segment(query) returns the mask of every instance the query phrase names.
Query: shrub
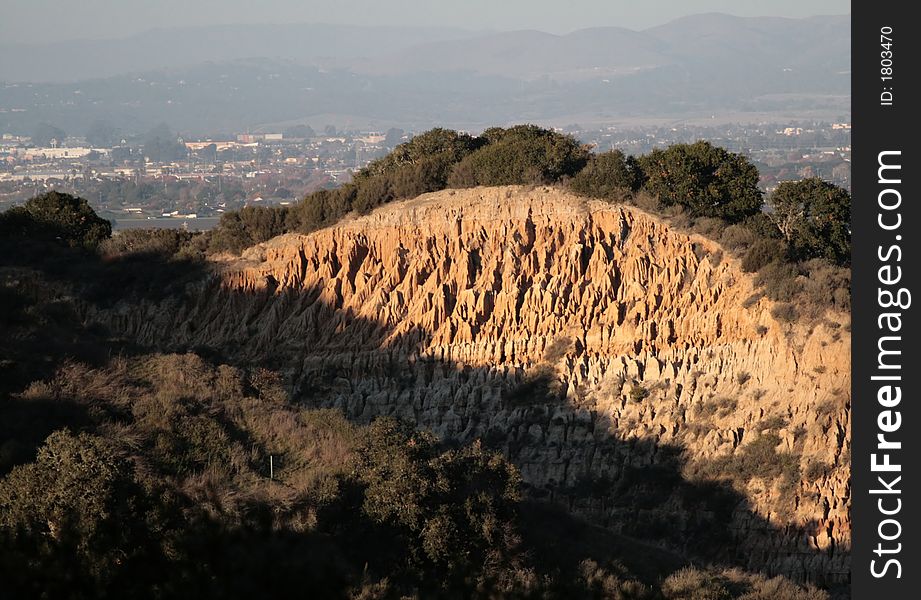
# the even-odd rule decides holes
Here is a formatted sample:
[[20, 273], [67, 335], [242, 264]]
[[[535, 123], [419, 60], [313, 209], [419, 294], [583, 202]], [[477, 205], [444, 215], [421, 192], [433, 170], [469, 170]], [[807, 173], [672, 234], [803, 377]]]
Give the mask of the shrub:
[[544, 355], [544, 360], [550, 363], [555, 363], [564, 357], [569, 348], [572, 344], [572, 339], [566, 336], [556, 337], [552, 343], [547, 346]]
[[450, 578], [484, 569], [489, 559], [509, 549], [504, 546], [519, 497], [520, 478], [515, 468], [498, 454], [485, 451], [478, 442], [459, 450], [439, 451], [433, 435], [415, 431], [413, 427], [390, 418], [380, 418], [369, 426], [365, 440], [357, 449], [353, 470], [355, 477], [365, 486], [363, 511], [374, 520], [405, 530], [411, 556], [428, 564], [426, 568]]
[[839, 265], [850, 264], [850, 218], [851, 198], [847, 191], [835, 185], [817, 178], [811, 178], [798, 181], [781, 183], [768, 199], [773, 210], [769, 215], [788, 244], [790, 255], [795, 260], [804, 260], [814, 258], [825, 258]]
[[131, 229], [118, 232], [113, 236], [100, 244], [99, 249], [100, 254], [107, 258], [112, 258], [136, 255], [157, 255], [165, 257], [171, 257], [176, 255], [198, 234], [178, 229]]
[[762, 204], [761, 193], [758, 188], [758, 171], [744, 156], [731, 153], [702, 140], [693, 144], [676, 144], [664, 150], [656, 149], [638, 160], [646, 181], [644, 188], [667, 205], [677, 204], [688, 208], [693, 216], [718, 217], [732, 223], [739, 222], [760, 211]]
[[772, 263], [782, 261], [784, 257], [784, 248], [781, 241], [772, 239], [759, 239], [751, 244], [742, 256], [741, 264], [744, 271], [749, 272], [756, 272]]
[[642, 190], [634, 195], [631, 203], [642, 210], [655, 214], [661, 213], [664, 207], [663, 203], [654, 195]]
[[829, 475], [832, 469], [832, 466], [822, 461], [814, 460], [810, 460], [805, 471], [806, 480], [810, 482], [815, 482]]
[[758, 430], [778, 430], [787, 426], [788, 422], [786, 418], [779, 415], [775, 415], [761, 421], [758, 425]]
[[379, 175], [363, 179], [358, 187], [355, 201], [353, 208], [360, 214], [366, 214], [376, 207], [391, 201], [395, 197], [392, 190], [389, 177], [386, 175]]
[[748, 217], [742, 221], [741, 225], [753, 233], [758, 239], [783, 239], [775, 224], [765, 212], [759, 212]]
[[701, 404], [697, 409], [697, 416], [706, 419], [714, 417], [712, 416], [723, 417], [728, 416], [737, 406], [737, 400], [733, 398], [723, 396]]
[[579, 574], [584, 591], [591, 596], [588, 597], [622, 600], [641, 600], [652, 597], [650, 590], [640, 582], [632, 579], [625, 579], [617, 573], [613, 573], [600, 565], [595, 560], [585, 559], [579, 565]]
[[743, 308], [748, 309], [757, 304], [763, 298], [763, 294], [757, 292], [752, 294], [744, 300], [742, 304]]
[[56, 191], [51, 191], [30, 199], [23, 206], [11, 208], [0, 215], [0, 235], [7, 237], [17, 237], [29, 239], [39, 239], [63, 244], [73, 248], [79, 248], [90, 251], [94, 250], [106, 239], [110, 237], [112, 231], [110, 222], [98, 216], [85, 199]]
[[756, 477], [771, 479], [783, 476], [787, 476], [794, 472], [798, 473], [799, 469], [798, 456], [787, 453], [779, 453], [776, 449], [781, 440], [774, 432], [762, 435], [754, 441], [744, 446], [740, 455], [736, 456], [735, 466], [736, 472], [746, 480]]
[[699, 217], [694, 220], [692, 227], [694, 231], [712, 240], [719, 240], [727, 227], [727, 223], [723, 219], [711, 217]]
[[753, 244], [759, 239], [759, 235], [754, 231], [744, 224], [735, 224], [727, 226], [723, 231], [718, 241], [725, 247], [731, 250], [738, 250], [747, 248]]
[[737, 600], [830, 600], [827, 592], [818, 589], [811, 585], [800, 587], [781, 576], [768, 579], [758, 577], [749, 591], [739, 596]]
[[756, 279], [756, 285], [761, 286], [768, 297], [772, 300], [782, 302], [790, 302], [801, 292], [802, 286], [799, 280], [800, 272], [796, 265], [787, 264], [775, 261], [766, 265], [759, 270]]
[[779, 321], [788, 323], [796, 321], [799, 315], [795, 307], [789, 303], [781, 303], [774, 306], [771, 310], [772, 317]]
[[486, 130], [481, 137], [488, 140], [488, 144], [472, 153], [458, 164], [448, 182], [451, 187], [469, 187], [473, 185], [485, 185], [490, 186], [557, 182], [565, 176], [573, 176], [583, 168], [589, 159], [588, 149], [578, 143], [574, 138], [532, 125], [522, 125], [507, 129], [495, 128]]
[[38, 452], [35, 462], [14, 468], [0, 483], [0, 568], [5, 574], [4, 588], [17, 597], [16, 588], [41, 590], [52, 596], [68, 596], [81, 589], [87, 597], [93, 597], [116, 578], [120, 568], [131, 564], [139, 550], [137, 544], [144, 517], [134, 511], [140, 508], [129, 475], [130, 467], [109, 442], [99, 437], [60, 430], [49, 436]]
[[829, 306], [842, 311], [850, 311], [850, 269], [835, 265], [824, 259], [814, 259], [804, 263], [803, 267], [807, 274], [802, 284], [804, 300], [812, 306], [824, 308]]
[[[407, 142], [398, 145], [389, 155], [372, 162], [355, 175], [354, 182], [360, 188], [366, 180], [380, 176], [403, 178], [411, 177], [410, 173], [426, 183], [418, 187], [405, 181], [399, 184], [408, 194], [415, 190], [432, 191], [445, 188], [453, 166], [469, 154], [484, 145], [487, 140], [441, 128], [436, 128], [416, 136]], [[413, 168], [421, 165], [426, 166], [413, 173]]]
[[676, 572], [667, 577], [661, 587], [662, 596], [667, 600], [728, 600], [732, 597], [719, 577], [707, 572], [691, 567], [687, 567]]
[[642, 176], [635, 158], [625, 156], [620, 150], [613, 150], [605, 153], [592, 155], [586, 164], [568, 183], [570, 189], [578, 194], [614, 201], [638, 190], [642, 183]]
[[228, 251], [236, 254], [248, 247], [260, 243], [287, 232], [287, 208], [254, 207], [248, 206], [237, 211], [225, 213], [221, 218], [217, 227], [210, 232], [209, 245], [209, 251], [214, 252]]
[[552, 368], [547, 364], [541, 365], [527, 373], [521, 382], [507, 390], [503, 397], [510, 406], [516, 407], [546, 404], [554, 399], [559, 391], [559, 382]]
[[650, 391], [645, 387], [638, 385], [634, 385], [631, 389], [630, 393], [630, 397], [631, 401], [636, 402], [640, 402], [650, 396]]

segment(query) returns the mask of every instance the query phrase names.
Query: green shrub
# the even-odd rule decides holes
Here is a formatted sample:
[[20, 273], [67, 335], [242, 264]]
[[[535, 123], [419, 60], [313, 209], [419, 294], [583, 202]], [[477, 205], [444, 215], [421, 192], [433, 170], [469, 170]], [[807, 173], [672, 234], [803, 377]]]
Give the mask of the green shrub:
[[781, 303], [774, 306], [771, 310], [772, 317], [779, 321], [789, 323], [796, 321], [799, 317], [799, 313], [793, 305], [789, 303]]
[[620, 199], [629, 194], [638, 190], [642, 184], [642, 176], [635, 158], [625, 156], [619, 149], [599, 154], [592, 154], [587, 163], [568, 183], [569, 188], [576, 193], [587, 196], [605, 199], [611, 201]]
[[[414, 137], [409, 141], [399, 145], [388, 155], [372, 162], [355, 175], [354, 182], [360, 188], [366, 180], [380, 176], [414, 178], [424, 184], [402, 182], [398, 184], [409, 194], [419, 190], [432, 191], [446, 187], [453, 166], [469, 154], [484, 145], [487, 140], [441, 128], [436, 128]], [[421, 169], [414, 171], [413, 167], [424, 165]]]
[[112, 258], [136, 255], [157, 255], [165, 257], [175, 256], [199, 234], [177, 229], [130, 229], [119, 232], [99, 245], [99, 253], [106, 258]]
[[759, 177], [757, 169], [742, 155], [730, 153], [705, 141], [700, 141], [693, 144], [676, 144], [664, 150], [656, 149], [638, 160], [645, 179], [644, 188], [666, 205], [678, 204], [687, 208], [694, 217], [719, 217], [731, 223], [739, 222], [759, 212], [763, 203], [760, 191], [757, 186]]
[[638, 385], [634, 385], [631, 389], [629, 394], [631, 401], [636, 402], [640, 402], [645, 399], [649, 397], [651, 392], [645, 387]]
[[784, 258], [784, 254], [785, 250], [781, 241], [772, 239], [759, 239], [751, 244], [742, 256], [741, 264], [744, 271], [749, 272], [756, 272], [772, 263], [780, 263]]
[[850, 263], [850, 221], [851, 197], [847, 191], [833, 184], [817, 178], [811, 178], [798, 181], [781, 183], [768, 199], [773, 211], [769, 215], [786, 241], [792, 260], [802, 260], [824, 258], [836, 264], [845, 265]]
[[111, 235], [112, 230], [110, 222], [99, 217], [93, 210], [85, 199], [56, 191], [50, 191], [30, 199], [22, 207], [14, 207], [0, 214], [0, 236], [11, 238], [17, 237], [33, 240], [43, 240], [92, 251]]
[[214, 252], [226, 251], [233, 253], [238, 253], [251, 246], [260, 243], [287, 232], [287, 208], [259, 207], [248, 206], [236, 211], [225, 213], [221, 218], [217, 227], [210, 232], [209, 243], [209, 251]]
[[578, 143], [574, 138], [532, 125], [522, 125], [507, 129], [495, 128], [485, 131], [481, 137], [488, 140], [488, 144], [472, 153], [457, 164], [447, 184], [452, 187], [471, 187], [477, 185], [491, 186], [556, 182], [566, 176], [572, 177], [584, 167], [590, 156], [588, 149]]
[[494, 561], [511, 549], [504, 546], [519, 497], [520, 478], [515, 468], [500, 455], [484, 450], [478, 442], [458, 450], [440, 451], [433, 435], [416, 431], [412, 426], [389, 418], [381, 418], [371, 424], [355, 456], [354, 475], [365, 486], [363, 511], [375, 521], [391, 524], [405, 531], [411, 557], [426, 564], [426, 568], [452, 579], [484, 568], [491, 556]]
[[109, 441], [85, 433], [74, 434], [65, 429], [52, 433], [38, 452], [35, 462], [14, 468], [0, 483], [0, 572], [4, 573], [4, 590], [18, 598], [16, 589], [42, 592], [52, 597], [93, 597], [117, 580], [119, 571], [130, 566], [141, 551], [138, 543], [143, 536], [143, 514], [138, 514], [139, 501], [130, 477], [130, 466]]

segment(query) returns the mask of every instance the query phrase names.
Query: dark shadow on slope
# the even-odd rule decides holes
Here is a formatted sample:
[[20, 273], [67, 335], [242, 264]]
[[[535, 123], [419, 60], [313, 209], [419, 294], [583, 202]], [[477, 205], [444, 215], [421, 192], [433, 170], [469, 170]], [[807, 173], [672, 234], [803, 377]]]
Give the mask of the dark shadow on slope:
[[[727, 481], [690, 480], [685, 476], [687, 459], [683, 448], [649, 439], [622, 439], [608, 432], [616, 430], [603, 414], [593, 411], [591, 424], [586, 430], [594, 452], [607, 453], [608, 472], [601, 476], [587, 472], [577, 478], [527, 486], [529, 497], [563, 506], [628, 539], [636, 539], [704, 563], [741, 567], [775, 576], [775, 568], [768, 567], [778, 538], [784, 537], [792, 550], [787, 558], [786, 571], [792, 577], [825, 585], [840, 583], [847, 575], [809, 573], [808, 561], [821, 553], [809, 549], [806, 538], [814, 532], [815, 522], [797, 530], [777, 527], [753, 511], [744, 496]], [[297, 329], [299, 353], [293, 360], [296, 400], [310, 406], [343, 408], [349, 417], [363, 423], [384, 412], [408, 418], [415, 414], [419, 427], [430, 425], [420, 418], [419, 398], [442, 379], [456, 377], [459, 383], [481, 381], [505, 387], [502, 402], [507, 409], [520, 411], [518, 421], [505, 429], [482, 427], [470, 435], [449, 436], [448, 444], [470, 443], [477, 436], [502, 451], [515, 463], [525, 464], [538, 441], [530, 438], [529, 427], [535, 424], [547, 428], [557, 408], [570, 407], [560, 384], [546, 369], [526, 378], [501, 378], [491, 369], [474, 368], [418, 355], [418, 349], [428, 341], [427, 333], [415, 330], [396, 338], [378, 324], [318, 302], [319, 290], [309, 290], [292, 297], [290, 293], [280, 300], [300, 324], [306, 321], [311, 325]], [[382, 390], [407, 392], [406, 404], [375, 410], [371, 397]], [[278, 317], [277, 306], [258, 298], [262, 313], [247, 315], [257, 331]], [[253, 343], [266, 349], [266, 360], [275, 368], [284, 366], [262, 341]], [[200, 348], [206, 340], [191, 336], [185, 349]], [[744, 522], [748, 537], [741, 539], [733, 525]], [[566, 454], [558, 442], [548, 442], [556, 456]], [[284, 321], [271, 325], [280, 335], [289, 329]], [[216, 302], [227, 307], [240, 301], [216, 297]], [[342, 340], [363, 340], [360, 348], [349, 347]], [[173, 336], [167, 345], [176, 350], [184, 349]], [[329, 323], [335, 324], [335, 335], [330, 335]], [[571, 464], [568, 468], [579, 470], [583, 465]], [[220, 293], [233, 296], [238, 293], [224, 290]], [[571, 440], [561, 445], [579, 445]]]
[[14, 466], [33, 459], [37, 447], [51, 431], [67, 425], [83, 427], [87, 422], [86, 408], [62, 400], [48, 399], [27, 401], [14, 397], [32, 382], [46, 380], [68, 362], [77, 362], [93, 366], [105, 366], [113, 357], [150, 351], [113, 333], [107, 325], [86, 320], [87, 306], [108, 310], [123, 302], [128, 307], [142, 301], [158, 303], [173, 299], [182, 299], [187, 285], [204, 278], [209, 268], [202, 262], [172, 260], [168, 257], [154, 254], [136, 255], [114, 260], [104, 260], [94, 254], [56, 244], [25, 239], [3, 238], [0, 242], [0, 475]]

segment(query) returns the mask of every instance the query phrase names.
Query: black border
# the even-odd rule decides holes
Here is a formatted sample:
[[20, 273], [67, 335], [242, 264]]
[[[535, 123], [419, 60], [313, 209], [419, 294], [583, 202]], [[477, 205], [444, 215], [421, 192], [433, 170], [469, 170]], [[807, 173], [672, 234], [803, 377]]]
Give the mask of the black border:
[[[883, 408], [876, 399], [880, 383], [870, 380], [877, 373], [878, 341], [885, 332], [878, 327], [878, 315], [889, 310], [880, 308], [878, 300], [878, 270], [884, 263], [877, 253], [897, 243], [904, 254], [898, 264], [902, 269], [902, 281], [897, 285], [921, 293], [917, 283], [921, 265], [919, 221], [916, 204], [919, 200], [918, 147], [921, 143], [917, 133], [921, 110], [914, 80], [919, 66], [915, 59], [921, 24], [911, 18], [910, 2], [882, 2], [861, 1], [852, 3], [852, 266], [852, 535], [852, 598], [871, 600], [921, 598], [921, 537], [918, 526], [919, 495], [917, 439], [921, 436], [918, 383], [921, 374], [914, 302], [921, 301], [921, 296], [912, 299], [912, 306], [902, 312], [901, 349], [902, 400], [897, 408], [903, 417], [900, 429], [887, 437], [902, 442], [902, 450], [892, 452], [892, 461], [902, 464], [900, 487], [902, 504], [899, 514], [894, 516], [901, 524], [901, 553], [880, 557], [874, 553], [880, 540], [877, 529], [882, 518], [872, 489], [880, 487], [876, 478], [884, 473], [871, 473], [871, 454], [877, 452], [878, 415]], [[885, 231], [878, 226], [878, 194], [889, 186], [878, 183], [878, 154], [890, 150], [901, 150], [901, 183], [897, 185], [902, 197], [900, 231]], [[893, 81], [881, 80], [881, 27], [892, 27]], [[901, 578], [896, 578], [892, 568], [880, 579], [871, 575], [871, 561], [875, 559], [878, 570], [889, 556], [901, 562]], [[892, 106], [881, 105], [881, 92], [892, 87]]]

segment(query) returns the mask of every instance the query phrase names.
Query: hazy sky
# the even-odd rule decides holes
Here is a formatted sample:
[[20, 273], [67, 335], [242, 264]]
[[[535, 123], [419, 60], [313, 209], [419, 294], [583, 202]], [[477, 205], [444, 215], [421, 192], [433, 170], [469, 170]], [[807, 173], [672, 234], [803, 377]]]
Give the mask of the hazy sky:
[[428, 0], [228, 0], [0, 0], [3, 5], [0, 21], [0, 43], [32, 41], [45, 42], [68, 39], [122, 37], [153, 28], [215, 24], [311, 22], [371, 25], [393, 25], [450, 26], [468, 29], [519, 29], [530, 28], [559, 33], [586, 27], [616, 25], [637, 29], [653, 26], [683, 15], [706, 12], [722, 12], [743, 16], [777, 16], [802, 17], [820, 14], [845, 14], [850, 12], [850, 0], [664, 0], [452, 0], [448, 3]]

